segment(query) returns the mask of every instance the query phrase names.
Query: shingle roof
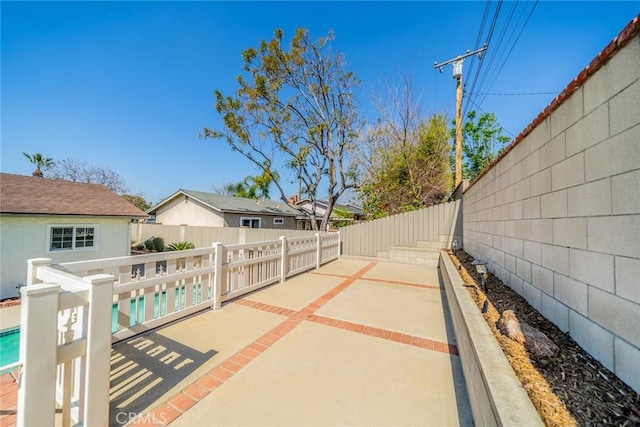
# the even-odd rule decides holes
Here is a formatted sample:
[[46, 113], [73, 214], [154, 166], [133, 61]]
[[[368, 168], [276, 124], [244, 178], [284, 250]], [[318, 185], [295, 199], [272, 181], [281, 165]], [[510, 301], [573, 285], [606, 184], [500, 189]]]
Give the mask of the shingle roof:
[[148, 215], [103, 185], [74, 182], [37, 177], [0, 173], [0, 213], [9, 214], [69, 215], [108, 216], [123, 217], [144, 217]]
[[269, 200], [257, 200], [216, 194], [190, 190], [181, 189], [177, 192], [163, 201], [150, 211], [155, 211], [161, 205], [181, 193], [198, 200], [215, 210], [223, 212], [263, 214], [289, 216], [299, 216], [302, 212], [292, 208], [285, 203]]
[[[362, 215], [363, 213], [362, 208], [356, 206], [351, 204], [344, 204], [346, 205], [339, 204], [335, 204], [333, 209], [337, 208], [347, 212], [348, 213], [356, 215]], [[328, 205], [328, 202], [324, 200], [316, 200], [316, 204], [323, 207], [325, 210]], [[301, 200], [296, 203], [299, 205], [301, 205], [306, 202], [311, 204], [311, 200], [306, 198]]]

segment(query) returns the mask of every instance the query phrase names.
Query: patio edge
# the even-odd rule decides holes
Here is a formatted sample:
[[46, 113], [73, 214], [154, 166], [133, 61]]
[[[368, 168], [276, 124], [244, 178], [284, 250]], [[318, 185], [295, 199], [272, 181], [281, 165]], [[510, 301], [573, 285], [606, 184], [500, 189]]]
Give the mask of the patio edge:
[[464, 287], [465, 286], [447, 252], [440, 250], [439, 267], [456, 336], [458, 352], [461, 360], [475, 425], [481, 426], [490, 425], [504, 426], [515, 425], [543, 426], [543, 422], [514, 372], [479, 310]]

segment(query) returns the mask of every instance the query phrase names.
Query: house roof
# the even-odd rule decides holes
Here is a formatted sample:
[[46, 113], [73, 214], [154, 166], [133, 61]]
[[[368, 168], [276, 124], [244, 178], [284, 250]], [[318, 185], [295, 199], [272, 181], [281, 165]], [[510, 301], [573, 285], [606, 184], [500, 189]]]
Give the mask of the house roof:
[[[363, 213], [361, 208], [351, 204], [347, 203], [348, 204], [335, 204], [334, 207], [355, 215], [362, 215]], [[325, 210], [328, 205], [328, 202], [324, 200], [316, 200], [316, 204], [323, 207]], [[306, 198], [297, 202], [298, 205], [311, 204], [312, 202], [310, 199]]]
[[261, 214], [284, 216], [297, 216], [302, 215], [300, 211], [292, 208], [283, 202], [268, 200], [258, 200], [228, 196], [191, 190], [180, 189], [175, 193], [164, 200], [154, 207], [148, 212], [155, 212], [158, 208], [181, 194], [197, 200], [214, 210], [221, 212], [234, 213]]
[[147, 217], [148, 215], [103, 185], [83, 183], [29, 176], [0, 173], [0, 214], [66, 215], [125, 217], [133, 218], [140, 217]]

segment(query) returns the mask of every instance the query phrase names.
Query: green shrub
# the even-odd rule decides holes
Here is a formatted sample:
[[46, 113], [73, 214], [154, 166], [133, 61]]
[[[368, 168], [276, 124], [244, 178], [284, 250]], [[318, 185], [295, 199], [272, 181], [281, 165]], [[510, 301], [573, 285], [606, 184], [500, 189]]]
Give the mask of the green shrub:
[[153, 248], [158, 252], [163, 252], [165, 249], [165, 243], [163, 238], [161, 237], [154, 237], [152, 243], [153, 241]]
[[154, 243], [153, 241], [154, 237], [151, 237], [144, 242], [144, 246], [147, 250], [151, 251], [154, 250]]
[[170, 251], [176, 251], [194, 249], [195, 247], [196, 246], [192, 243], [187, 241], [183, 241], [179, 242], [176, 242], [169, 245], [167, 249]]

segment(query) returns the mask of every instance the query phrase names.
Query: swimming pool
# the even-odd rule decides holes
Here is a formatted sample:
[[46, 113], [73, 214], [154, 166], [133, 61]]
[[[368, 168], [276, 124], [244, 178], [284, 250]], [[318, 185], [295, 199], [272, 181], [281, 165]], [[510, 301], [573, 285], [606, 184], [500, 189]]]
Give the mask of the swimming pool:
[[[4, 366], [18, 361], [19, 357], [20, 331], [19, 327], [0, 331], [0, 366]], [[130, 311], [131, 315], [130, 326], [136, 325], [138, 319], [144, 319], [144, 298], [140, 297], [131, 299]], [[155, 295], [154, 302], [154, 318], [167, 314], [166, 290]], [[185, 307], [185, 294], [176, 288], [175, 306], [174, 310], [179, 310]], [[117, 318], [117, 303], [114, 302], [112, 312], [112, 333], [118, 331]], [[202, 297], [201, 292], [194, 290], [193, 297], [195, 301], [200, 302]]]
[[19, 346], [20, 340], [19, 327], [16, 327], [0, 331], [0, 366], [4, 366], [18, 361], [19, 357]]

